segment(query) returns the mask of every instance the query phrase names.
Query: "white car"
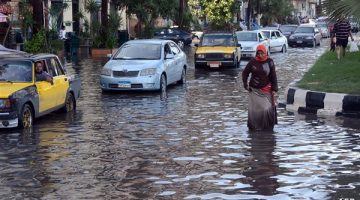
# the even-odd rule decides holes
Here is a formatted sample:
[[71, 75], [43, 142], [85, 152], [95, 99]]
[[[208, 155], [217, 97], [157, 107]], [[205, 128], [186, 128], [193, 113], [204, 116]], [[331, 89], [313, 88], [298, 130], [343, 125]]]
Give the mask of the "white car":
[[276, 30], [262, 29], [262, 31], [269, 39], [270, 52], [281, 52], [286, 53], [286, 52], [288, 48], [288, 42], [286, 36], [285, 36], [278, 30]]
[[248, 58], [255, 57], [256, 55], [256, 49], [258, 45], [263, 44], [266, 46], [269, 55], [270, 51], [269, 50], [269, 41], [265, 34], [260, 30], [254, 30], [252, 31], [238, 31], [237, 30], [236, 35], [238, 42], [241, 46], [241, 58]]
[[174, 83], [183, 83], [186, 81], [187, 59], [186, 55], [175, 42], [169, 40], [155, 39], [140, 39], [138, 40], [131, 40], [125, 43], [112, 55], [110, 59], [103, 68], [100, 77], [100, 86], [103, 91], [115, 90], [119, 91], [124, 90], [160, 90], [164, 93], [168, 85]]

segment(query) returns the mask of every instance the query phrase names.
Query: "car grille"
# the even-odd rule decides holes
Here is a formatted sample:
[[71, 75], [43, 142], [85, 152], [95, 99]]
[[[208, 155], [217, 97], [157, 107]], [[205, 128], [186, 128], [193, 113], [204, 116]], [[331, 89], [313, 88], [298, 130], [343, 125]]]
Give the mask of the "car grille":
[[293, 38], [298, 39], [305, 39], [307, 37], [305, 36], [296, 36]]
[[113, 71], [113, 76], [116, 77], [134, 77], [138, 76], [139, 72], [140, 71]]
[[223, 59], [224, 58], [224, 54], [222, 53], [207, 53], [206, 55], [205, 53], [205, 58], [208, 59]]

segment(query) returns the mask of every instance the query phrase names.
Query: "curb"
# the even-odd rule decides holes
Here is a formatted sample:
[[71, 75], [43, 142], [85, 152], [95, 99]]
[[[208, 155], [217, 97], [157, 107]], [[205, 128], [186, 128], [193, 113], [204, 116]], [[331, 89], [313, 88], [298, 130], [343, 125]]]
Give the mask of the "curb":
[[360, 118], [360, 95], [351, 95], [340, 93], [328, 93], [316, 91], [307, 90], [298, 88], [295, 85], [296, 82], [293, 82], [286, 88], [285, 93], [286, 102], [284, 103], [287, 111], [293, 112], [297, 112], [301, 114], [308, 114], [325, 115], [340, 116]]

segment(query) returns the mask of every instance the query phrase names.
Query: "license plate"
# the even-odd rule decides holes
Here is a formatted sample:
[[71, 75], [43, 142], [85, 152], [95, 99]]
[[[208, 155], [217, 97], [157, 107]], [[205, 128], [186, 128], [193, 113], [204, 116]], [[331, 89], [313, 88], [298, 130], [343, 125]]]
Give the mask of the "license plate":
[[118, 88], [131, 88], [131, 85], [130, 81], [119, 81], [118, 86]]
[[208, 65], [212, 68], [218, 68], [220, 66], [220, 62], [208, 62]]
[[297, 41], [297, 43], [303, 43], [303, 41]]

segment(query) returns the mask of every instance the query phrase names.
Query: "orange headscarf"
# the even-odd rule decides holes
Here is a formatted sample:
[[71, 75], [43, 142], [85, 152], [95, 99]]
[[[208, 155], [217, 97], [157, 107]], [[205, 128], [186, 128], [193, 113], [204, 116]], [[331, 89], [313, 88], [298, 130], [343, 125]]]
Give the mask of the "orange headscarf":
[[259, 45], [258, 45], [256, 49], [256, 54], [258, 51], [262, 51], [264, 53], [262, 58], [260, 58], [260, 57], [256, 55], [255, 59], [258, 61], [261, 61], [262, 62], [267, 60], [268, 59], [266, 46], [262, 44], [261, 44]]

